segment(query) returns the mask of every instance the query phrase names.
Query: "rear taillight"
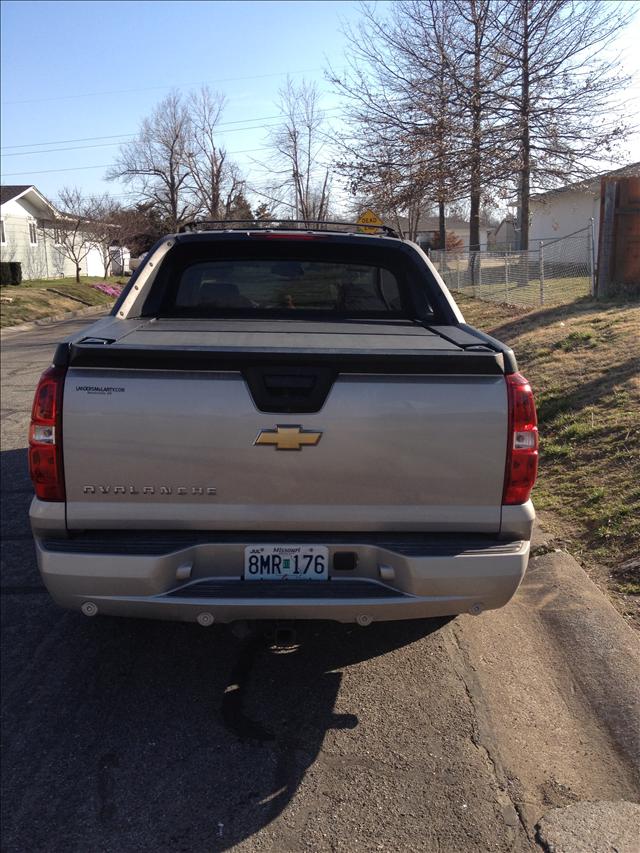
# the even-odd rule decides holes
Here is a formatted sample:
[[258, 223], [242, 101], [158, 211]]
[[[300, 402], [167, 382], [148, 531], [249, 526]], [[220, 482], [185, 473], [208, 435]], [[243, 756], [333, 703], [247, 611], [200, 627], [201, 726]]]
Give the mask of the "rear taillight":
[[538, 435], [536, 409], [532, 390], [527, 380], [519, 373], [506, 375], [509, 420], [506, 468], [502, 505], [522, 504], [528, 501], [537, 476], [538, 458]]
[[29, 433], [29, 470], [36, 494], [39, 499], [47, 501], [65, 501], [65, 496], [62, 457], [62, 437], [61, 433], [62, 411], [62, 400], [65, 372], [64, 368], [52, 367], [43, 373], [38, 384], [33, 403]]

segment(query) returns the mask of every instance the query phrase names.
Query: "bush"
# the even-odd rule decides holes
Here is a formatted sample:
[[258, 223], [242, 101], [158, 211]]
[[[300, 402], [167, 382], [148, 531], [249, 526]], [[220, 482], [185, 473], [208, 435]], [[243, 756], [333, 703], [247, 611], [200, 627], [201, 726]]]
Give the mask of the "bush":
[[[446, 251], [459, 251], [464, 249], [464, 242], [455, 232], [445, 231]], [[440, 235], [439, 232], [434, 235], [431, 246], [432, 250], [440, 251]]]
[[15, 286], [21, 283], [22, 279], [21, 262], [0, 262], [0, 286], [14, 285]]

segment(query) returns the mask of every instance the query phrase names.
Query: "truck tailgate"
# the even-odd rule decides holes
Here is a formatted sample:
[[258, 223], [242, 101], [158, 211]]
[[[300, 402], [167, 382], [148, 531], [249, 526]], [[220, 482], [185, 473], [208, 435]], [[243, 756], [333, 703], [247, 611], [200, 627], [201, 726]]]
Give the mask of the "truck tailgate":
[[[68, 527], [72, 529], [159, 529], [325, 531], [471, 531], [493, 533], [499, 530], [507, 434], [507, 396], [498, 356], [476, 345], [474, 353], [436, 333], [414, 325], [354, 327], [323, 329], [278, 324], [182, 323], [146, 323], [104, 346], [74, 345], [64, 390], [63, 437]], [[281, 377], [329, 370], [326, 394], [316, 411], [283, 410], [277, 403], [265, 410], [252, 385], [251, 373], [273, 364]], [[289, 426], [320, 435], [317, 441], [292, 452], [254, 442], [262, 429], [272, 436], [277, 428]]]

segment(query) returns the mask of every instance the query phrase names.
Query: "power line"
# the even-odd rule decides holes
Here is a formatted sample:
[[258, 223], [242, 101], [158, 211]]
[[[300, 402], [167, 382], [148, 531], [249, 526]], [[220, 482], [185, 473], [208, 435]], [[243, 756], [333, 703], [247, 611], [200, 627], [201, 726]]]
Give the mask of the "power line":
[[322, 68], [316, 68], [293, 71], [274, 72], [266, 74], [227, 78], [222, 78], [215, 80], [184, 84], [167, 84], [149, 87], [143, 87], [131, 89], [109, 90], [97, 92], [81, 93], [45, 98], [40, 98], [11, 101], [5, 101], [5, 105], [13, 105], [39, 103], [118, 94], [127, 94], [140, 92], [198, 86], [210, 84], [215, 85], [222, 83], [246, 81], [279, 77], [296, 74], [313, 73], [325, 70]]
[[113, 147], [123, 144], [120, 142], [108, 142], [89, 145], [75, 146], [58, 148], [42, 149], [31, 151], [10, 152], [2, 154], [3, 159], [8, 157], [17, 156], [27, 156], [48, 153], [71, 151], [83, 150], [106, 147]]
[[[1, 146], [0, 151], [8, 151], [19, 148], [33, 148], [48, 145], [61, 145], [78, 142], [93, 142], [97, 140], [109, 139], [121, 139], [135, 137], [138, 133], [123, 133], [123, 134], [99, 136], [25, 144]], [[282, 113], [270, 116], [257, 117], [221, 123], [215, 126], [220, 129], [240, 124], [251, 124], [252, 122], [269, 121], [287, 117]], [[341, 111], [342, 107], [334, 107], [320, 111], [325, 114]], [[82, 148], [101, 147], [99, 146], [81, 146], [76, 149], [54, 149], [57, 150], [79, 150]], [[236, 128], [237, 131], [259, 129], [259, 128], [250, 127]], [[49, 153], [40, 150], [26, 153]], [[233, 130], [224, 130], [225, 133], [236, 132]], [[15, 156], [11, 153], [3, 156]], [[111, 144], [121, 144], [116, 142]]]
[[[98, 164], [90, 166], [82, 166], [44, 170], [40, 170], [34, 171], [30, 170], [8, 173], [3, 173], [2, 177], [9, 177], [21, 175], [28, 175], [45, 174], [95, 169], [103, 168], [107, 168], [113, 165], [113, 163], [107, 164]], [[241, 154], [256, 153], [265, 150], [262, 148], [258, 148], [232, 152], [226, 152], [231, 156], [237, 156]]]
[[43, 170], [33, 171], [30, 170], [26, 171], [9, 173], [3, 173], [2, 177], [8, 177], [22, 175], [47, 174], [58, 172], [66, 172], [104, 168], [108, 168], [111, 164], [100, 164], [92, 166], [85, 166], [62, 169]]
[[27, 148], [46, 145], [54, 145], [78, 142], [92, 141], [104, 139], [120, 139], [120, 138], [133, 136], [136, 134], [118, 134], [116, 135], [110, 135], [82, 138], [62, 140], [52, 141], [47, 142], [26, 144], [2, 146], [0, 150], [6, 150], [18, 148]]
[[[93, 145], [76, 146], [47, 149], [40, 149], [36, 151], [24, 151], [7, 153], [2, 155], [3, 157], [36, 155], [38, 154], [60, 152], [69, 151], [84, 150], [93, 148], [110, 147], [123, 144], [119, 142], [112, 142], [108, 143], [100, 143]], [[248, 131], [266, 129], [277, 126], [277, 123], [263, 125], [257, 125], [239, 128], [233, 128], [223, 132], [228, 133], [242, 131]]]

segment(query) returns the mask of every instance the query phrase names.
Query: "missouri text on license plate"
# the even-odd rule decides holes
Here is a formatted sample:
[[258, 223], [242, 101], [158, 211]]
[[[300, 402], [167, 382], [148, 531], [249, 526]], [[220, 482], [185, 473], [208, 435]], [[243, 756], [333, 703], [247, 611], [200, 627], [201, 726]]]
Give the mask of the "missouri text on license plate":
[[302, 580], [328, 580], [328, 548], [323, 546], [285, 545], [253, 545], [245, 548], [244, 573], [245, 580], [281, 579]]

